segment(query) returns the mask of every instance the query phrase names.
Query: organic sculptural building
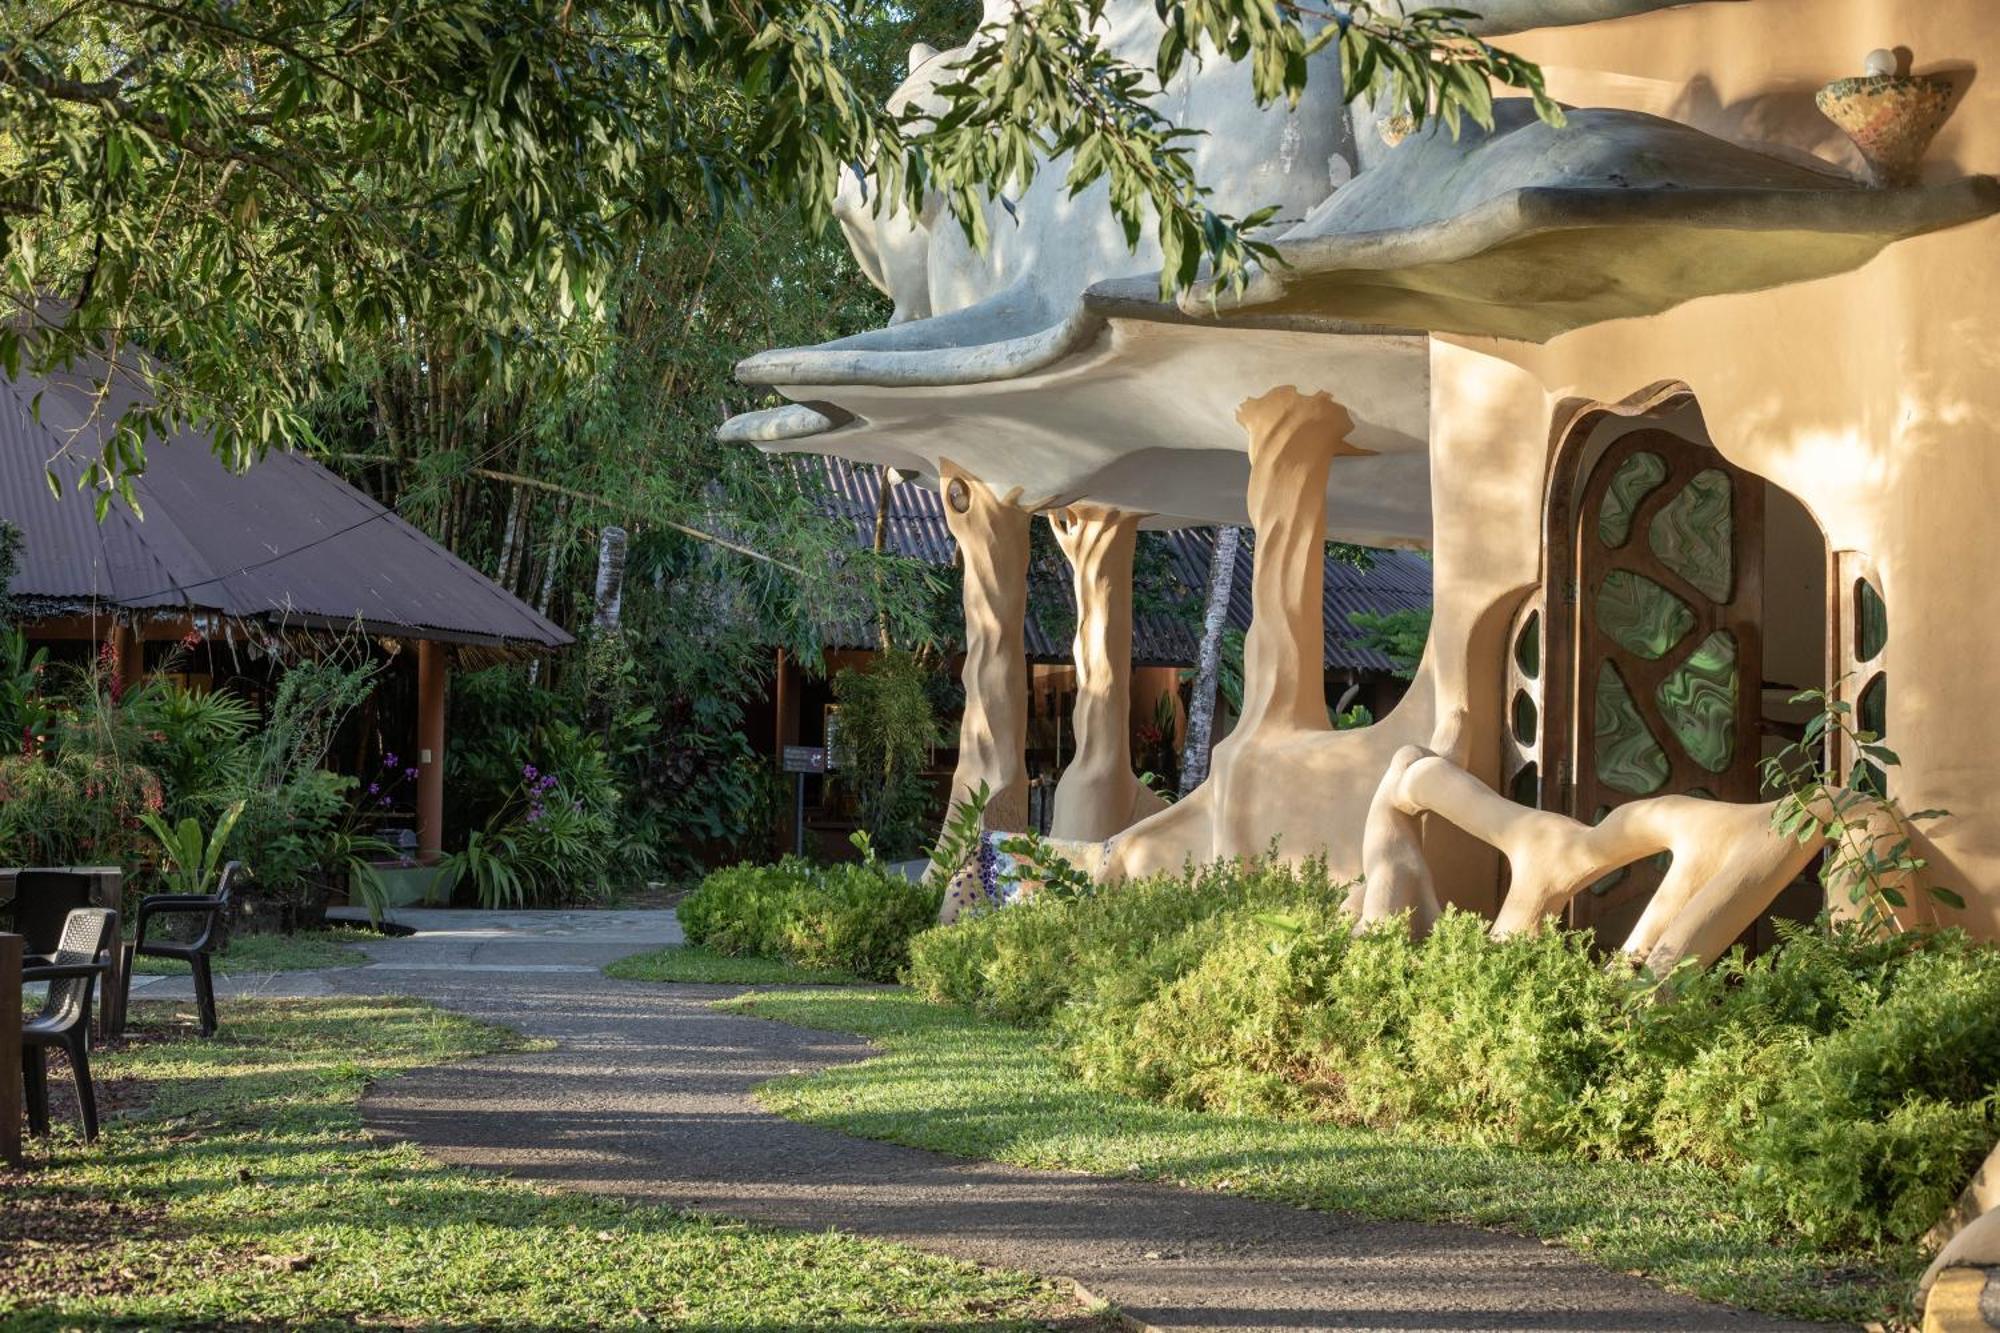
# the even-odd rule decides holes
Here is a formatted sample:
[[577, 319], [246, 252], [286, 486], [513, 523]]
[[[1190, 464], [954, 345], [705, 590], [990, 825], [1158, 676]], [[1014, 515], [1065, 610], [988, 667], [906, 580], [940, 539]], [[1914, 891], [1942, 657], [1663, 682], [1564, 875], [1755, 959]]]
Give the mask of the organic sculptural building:
[[[896, 302], [891, 326], [834, 343], [752, 356], [740, 372], [793, 402], [728, 422], [725, 437], [893, 466], [939, 485], [964, 559], [968, 645], [957, 791], [989, 788], [988, 826], [1019, 829], [1025, 816], [1023, 613], [1029, 524], [1047, 513], [1075, 567], [1078, 756], [1059, 788], [1056, 830], [1096, 875], [1114, 879], [1278, 847], [1358, 880], [1349, 903], [1365, 920], [1459, 904], [1510, 932], [1564, 915], [1654, 968], [1718, 955], [1810, 869], [1823, 838], [1778, 833], [1758, 762], [1801, 734], [1801, 690], [1830, 689], [1901, 756], [1886, 782], [1904, 808], [1949, 811], [1916, 838], [1929, 878], [1964, 895], [1962, 911], [1909, 892], [1910, 907], [2000, 939], [2000, 730], [1991, 707], [2000, 676], [1985, 643], [2000, 612], [2000, 264], [2000, 23], [1986, 0], [1474, 0], [1483, 28], [1538, 65], [1569, 116], [1560, 130], [1503, 100], [1492, 133], [1405, 129], [1340, 100], [1334, 63], [1323, 60], [1297, 110], [1254, 108], [1244, 71], [1213, 61], [1164, 90], [1162, 111], [1203, 131], [1196, 168], [1229, 212], [1279, 205], [1278, 266], [1242, 290], [1157, 301], [1156, 255], [1128, 253], [1099, 189], [1065, 199], [1059, 166], [989, 217], [990, 250], [974, 254], [947, 213], [878, 217], [857, 177], [842, 216], [860, 263]], [[1139, 526], [1250, 522], [1258, 550], [1242, 712], [1202, 788], [1163, 810], [1133, 780], [1125, 731], [1132, 541]], [[1397, 709], [1364, 730], [1332, 731], [1320, 687], [1323, 539], [1429, 548], [1435, 560], [1433, 631], [1415, 682]], [[2000, 1263], [2000, 1149], [1940, 1229], [1957, 1233], [1933, 1267]], [[1113, 44], [1146, 61], [1157, 33], [1144, 0], [1113, 0]], [[901, 99], [922, 101], [953, 58], [917, 49]]]
[[[891, 326], [834, 343], [752, 356], [740, 373], [793, 401], [728, 423], [725, 437], [891, 465], [941, 485], [964, 558], [968, 649], [959, 790], [988, 785], [992, 828], [1024, 818], [1022, 610], [1029, 523], [1046, 513], [1074, 564], [1079, 607], [1077, 759], [1058, 793], [1058, 834], [1085, 844], [1099, 876], [1129, 876], [1277, 846], [1358, 878], [1354, 907], [1368, 918], [1456, 903], [1518, 930], [1563, 912], [1656, 966], [1725, 949], [1817, 855], [1819, 843], [1775, 834], [1758, 761], [1799, 734], [1801, 689], [1834, 688], [1901, 754], [1890, 783], [1907, 808], [1944, 808], [1918, 850], [1969, 905], [1952, 920], [2000, 936], [2000, 731], [1988, 704], [2000, 679], [1981, 643], [2000, 606], [2000, 545], [1987, 514], [2000, 489], [2000, 265], [1999, 110], [2000, 27], [1983, 0], [1711, 0], [1490, 0], [1478, 26], [1541, 66], [1568, 124], [1543, 125], [1521, 101], [1501, 101], [1493, 132], [1404, 129], [1342, 102], [1327, 59], [1298, 109], [1253, 107], [1245, 72], [1217, 60], [1176, 80], [1162, 109], [1203, 130], [1196, 169], [1229, 211], [1279, 204], [1278, 266], [1242, 290], [1156, 300], [1155, 256], [1129, 254], [1098, 190], [1065, 199], [1059, 168], [991, 218], [990, 250], [973, 253], [948, 215], [877, 217], [858, 178], [842, 216], [860, 261], [897, 304]], [[1200, 790], [1162, 810], [1132, 778], [1123, 725], [1135, 529], [1194, 522], [1250, 522], [1258, 555], [1243, 712]], [[1401, 706], [1366, 730], [1331, 731], [1320, 689], [1321, 545], [1327, 537], [1433, 551], [1436, 619], [1418, 678]], [[1150, 5], [1113, 5], [1113, 40], [1131, 57], [1151, 54]], [[917, 50], [901, 99], [924, 99], [953, 56]]]

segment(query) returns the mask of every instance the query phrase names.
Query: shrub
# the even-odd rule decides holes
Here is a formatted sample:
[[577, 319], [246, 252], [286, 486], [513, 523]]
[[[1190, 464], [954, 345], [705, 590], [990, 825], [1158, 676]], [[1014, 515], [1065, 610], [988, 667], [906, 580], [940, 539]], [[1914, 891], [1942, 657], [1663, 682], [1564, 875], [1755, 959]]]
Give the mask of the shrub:
[[874, 980], [894, 980], [909, 961], [910, 937], [935, 922], [942, 890], [914, 883], [872, 861], [821, 867], [791, 856], [775, 865], [744, 864], [711, 873], [679, 906], [679, 918], [690, 942], [720, 954], [775, 957], [805, 968], [847, 971]]
[[925, 932], [913, 942], [910, 981], [922, 994], [1009, 1020], [1050, 1026], [1071, 1068], [1087, 1082], [1203, 1110], [1292, 1115], [1542, 1151], [1692, 1161], [1733, 1175], [1744, 1207], [1825, 1247], [1911, 1242], [1937, 1220], [2000, 1132], [2000, 952], [1953, 932], [1883, 938], [1833, 924], [1783, 928], [1781, 945], [1751, 962], [1735, 953], [1705, 972], [1684, 971], [1662, 981], [1603, 966], [1584, 935], [1552, 929], [1536, 937], [1489, 938], [1482, 918], [1449, 910], [1421, 943], [1398, 928], [1355, 933], [1338, 908], [1343, 893], [1316, 864], [1293, 870], [1254, 860], [1120, 885], [1074, 899], [1042, 898]]

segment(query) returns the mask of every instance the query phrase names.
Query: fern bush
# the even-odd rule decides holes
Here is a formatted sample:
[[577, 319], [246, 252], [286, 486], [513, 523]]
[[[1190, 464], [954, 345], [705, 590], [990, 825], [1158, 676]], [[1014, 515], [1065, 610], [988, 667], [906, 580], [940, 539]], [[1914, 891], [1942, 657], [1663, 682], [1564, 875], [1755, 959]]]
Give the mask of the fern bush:
[[942, 894], [941, 888], [914, 883], [874, 862], [819, 866], [793, 856], [773, 865], [743, 864], [714, 872], [678, 906], [678, 916], [690, 942], [722, 955], [776, 957], [804, 968], [847, 971], [873, 980], [894, 981], [908, 962], [910, 937], [935, 922]]
[[1779, 948], [1660, 980], [1606, 967], [1577, 932], [1492, 940], [1481, 917], [1449, 911], [1422, 942], [1395, 928], [1356, 933], [1338, 909], [1346, 891], [1315, 864], [1292, 868], [1255, 860], [1137, 881], [1073, 899], [1039, 899], [924, 932], [912, 942], [909, 982], [926, 997], [1052, 1031], [1071, 1069], [1086, 1082], [1201, 1110], [1314, 1118], [1544, 1152], [1696, 1163], [1732, 1176], [1745, 1211], [1830, 1249], [1912, 1242], [1937, 1220], [2000, 1134], [2000, 952], [1955, 932], [1883, 938], [1835, 924], [1783, 928]]

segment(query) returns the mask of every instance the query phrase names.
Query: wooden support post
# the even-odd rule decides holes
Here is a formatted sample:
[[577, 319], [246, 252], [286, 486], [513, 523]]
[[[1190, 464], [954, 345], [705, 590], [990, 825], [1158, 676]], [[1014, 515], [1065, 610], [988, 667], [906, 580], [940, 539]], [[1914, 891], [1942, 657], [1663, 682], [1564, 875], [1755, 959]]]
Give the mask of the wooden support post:
[[137, 624], [120, 621], [114, 623], [112, 634], [113, 659], [121, 690], [129, 690], [137, 687], [144, 677], [144, 645], [143, 632]]
[[443, 644], [421, 639], [417, 646], [418, 698], [418, 740], [417, 821], [419, 860], [426, 864], [434, 863], [442, 853], [443, 831], [443, 789], [446, 736], [447, 650]]
[[[788, 687], [788, 654], [781, 646], [776, 651], [773, 727], [773, 766], [782, 773], [785, 746], [797, 743], [796, 700]], [[790, 814], [780, 814], [776, 823], [774, 845], [779, 856], [791, 849], [797, 831], [788, 825], [798, 821], [797, 813], [794, 809]]]
[[24, 942], [20, 935], [0, 934], [0, 1160], [18, 1166], [22, 1161], [22, 1112], [23, 1096], [21, 1062], [21, 977]]

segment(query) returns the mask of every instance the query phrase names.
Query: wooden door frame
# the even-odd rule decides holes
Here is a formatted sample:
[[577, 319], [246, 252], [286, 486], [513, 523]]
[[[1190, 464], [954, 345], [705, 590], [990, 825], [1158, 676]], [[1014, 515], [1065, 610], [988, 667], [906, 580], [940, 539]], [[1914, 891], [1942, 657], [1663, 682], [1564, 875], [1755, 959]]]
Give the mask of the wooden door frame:
[[1552, 423], [1550, 461], [1546, 476], [1542, 544], [1544, 556], [1543, 605], [1543, 703], [1539, 734], [1541, 761], [1540, 808], [1568, 813], [1574, 780], [1575, 710], [1582, 649], [1575, 616], [1579, 559], [1577, 511], [1581, 465], [1597, 429], [1606, 421], [1665, 416], [1696, 402], [1693, 392], [1681, 381], [1660, 381], [1617, 403], [1572, 399], [1560, 406]]

